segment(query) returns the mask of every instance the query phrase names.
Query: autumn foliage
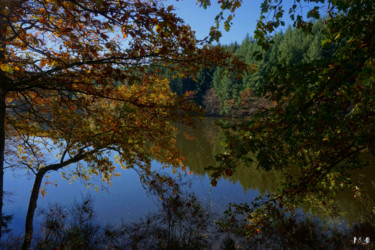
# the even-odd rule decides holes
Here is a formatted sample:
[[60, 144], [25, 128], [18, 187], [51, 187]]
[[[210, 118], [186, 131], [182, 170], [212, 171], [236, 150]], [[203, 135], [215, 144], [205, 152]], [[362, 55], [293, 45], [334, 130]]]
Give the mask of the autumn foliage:
[[[2, 204], [4, 166], [27, 168], [36, 175], [26, 223], [26, 236], [23, 248], [30, 247], [32, 232], [32, 220], [43, 177], [48, 171], [57, 170], [77, 162], [73, 175], [88, 180], [91, 174], [101, 175], [105, 182], [115, 175], [115, 163], [122, 164], [124, 168], [138, 166], [149, 171], [151, 159], [156, 159], [168, 165], [180, 166], [183, 159], [174, 146], [172, 122], [180, 122], [191, 125], [193, 116], [200, 112], [183, 97], [172, 93], [167, 82], [159, 77], [159, 70], [166, 67], [183, 75], [193, 73], [201, 67], [214, 64], [225, 65], [239, 61], [222, 50], [209, 45], [206, 40], [197, 40], [192, 29], [173, 13], [174, 6], [165, 6], [163, 1], [61, 0], [0, 0], [0, 7], [0, 181], [0, 208]], [[108, 152], [116, 152], [116, 159]], [[51, 154], [57, 151], [57, 159]], [[85, 168], [80, 162], [86, 162]]]

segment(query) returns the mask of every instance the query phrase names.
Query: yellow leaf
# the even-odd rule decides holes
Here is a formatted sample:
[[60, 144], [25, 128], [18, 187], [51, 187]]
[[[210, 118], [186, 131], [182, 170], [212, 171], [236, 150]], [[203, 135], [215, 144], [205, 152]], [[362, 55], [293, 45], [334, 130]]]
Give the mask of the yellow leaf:
[[12, 72], [13, 71], [11, 66], [7, 64], [1, 64], [0, 67], [2, 71], [8, 72]]
[[43, 187], [41, 191], [39, 192], [41, 192], [41, 196], [44, 197], [46, 193], [45, 187]]

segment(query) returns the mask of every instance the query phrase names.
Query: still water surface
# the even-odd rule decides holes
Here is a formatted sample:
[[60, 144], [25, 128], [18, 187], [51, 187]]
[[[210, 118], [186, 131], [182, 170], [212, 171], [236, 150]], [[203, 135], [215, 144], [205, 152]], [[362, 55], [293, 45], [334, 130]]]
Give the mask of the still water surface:
[[[219, 179], [217, 187], [210, 188], [210, 180], [205, 170], [206, 166], [215, 165], [214, 155], [222, 151], [220, 131], [215, 125], [216, 118], [203, 121], [198, 128], [194, 129], [179, 128], [177, 135], [177, 143], [182, 153], [187, 158], [186, 165], [194, 174], [184, 174], [184, 180], [188, 183], [186, 187], [188, 191], [192, 191], [214, 212], [220, 212], [224, 210], [229, 202], [246, 202], [250, 201], [260, 194], [275, 190], [280, 183], [281, 173], [274, 171], [262, 171], [253, 166], [239, 168], [232, 177]], [[121, 222], [128, 222], [135, 221], [147, 214], [153, 212], [157, 209], [157, 198], [149, 196], [140, 183], [137, 173], [133, 170], [120, 170], [122, 175], [114, 179], [112, 186], [106, 186], [106, 190], [96, 192], [93, 188], [87, 190], [81, 182], [77, 181], [70, 184], [57, 173], [50, 174], [50, 181], [57, 181], [57, 187], [49, 185], [45, 197], [40, 197], [38, 201], [38, 208], [44, 208], [51, 204], [58, 203], [62, 205], [69, 205], [76, 201], [80, 201], [83, 195], [87, 193], [91, 194], [94, 199], [97, 222], [103, 224], [117, 224]], [[369, 166], [359, 173], [359, 171], [354, 173], [355, 179], [365, 191], [361, 199], [355, 199], [350, 191], [340, 194], [335, 203], [338, 211], [343, 214], [343, 219], [349, 224], [359, 220], [374, 219], [375, 195], [374, 167]], [[12, 193], [8, 197], [4, 209], [5, 214], [13, 214], [14, 218], [11, 227], [14, 233], [23, 234], [26, 211], [33, 180], [26, 178], [24, 173], [15, 173], [7, 172], [5, 179], [5, 191]], [[158, 162], [153, 162], [153, 168], [157, 169], [161, 167]], [[36, 229], [38, 224], [38, 216], [35, 221]], [[169, 169], [164, 170], [171, 174]]]

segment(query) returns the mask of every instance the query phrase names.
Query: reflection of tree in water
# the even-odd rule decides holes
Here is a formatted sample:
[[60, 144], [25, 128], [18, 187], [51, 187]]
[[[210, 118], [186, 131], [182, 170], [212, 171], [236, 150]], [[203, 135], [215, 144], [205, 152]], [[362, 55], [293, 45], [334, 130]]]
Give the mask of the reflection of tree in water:
[[215, 119], [206, 119], [205, 121], [199, 124], [197, 128], [193, 129], [184, 127], [182, 126], [178, 126], [178, 131], [176, 136], [177, 146], [182, 153], [186, 160], [185, 164], [189, 167], [190, 170], [197, 174], [201, 175], [205, 175], [205, 168], [210, 165], [215, 164], [215, 160], [214, 156], [216, 153], [213, 146], [216, 142], [218, 138], [220, 130], [219, 128], [215, 126]]
[[359, 187], [356, 191], [360, 191], [357, 193], [351, 189], [346, 190], [338, 195], [338, 198], [336, 202], [338, 209], [344, 216], [345, 220], [348, 224], [352, 224], [356, 222], [366, 223], [370, 223], [375, 225], [375, 181], [373, 178], [375, 175], [375, 157], [365, 153], [362, 156], [362, 160], [368, 161], [368, 166], [364, 167], [361, 171], [358, 171], [351, 173], [352, 175], [354, 187]]
[[[219, 218], [213, 217], [208, 208], [202, 205], [193, 194], [181, 192], [179, 186], [154, 183], [146, 187], [152, 195], [163, 196], [158, 202], [160, 210], [152, 214], [139, 219], [135, 222], [121, 225], [99, 225], [95, 219], [94, 203], [90, 196], [85, 196], [81, 202], [75, 202], [71, 208], [55, 204], [46, 209], [41, 210], [43, 231], [39, 232], [33, 244], [35, 249], [181, 249], [300, 249], [348, 249], [347, 246], [352, 246], [353, 235], [361, 236], [361, 230], [365, 229], [374, 231], [375, 228], [370, 225], [366, 227], [355, 227], [349, 230], [340, 230], [339, 228], [330, 226], [326, 227], [318, 218], [284, 215], [281, 219], [273, 216], [271, 220], [264, 220], [260, 233], [248, 238], [242, 234], [242, 230], [246, 225], [247, 221], [234, 219], [230, 216]], [[2, 249], [18, 249], [20, 245], [20, 240], [14, 237], [6, 241]], [[232, 226], [226, 230], [222, 227], [215, 225], [214, 221], [225, 223], [226, 219]], [[371, 243], [363, 249], [373, 249], [375, 243]], [[275, 210], [281, 210], [276, 205]]]
[[[135, 222], [121, 225], [101, 225], [96, 222], [93, 200], [88, 195], [80, 202], [75, 202], [71, 208], [55, 204], [41, 211], [42, 219], [42, 230], [35, 239], [33, 246], [37, 249], [183, 249], [302, 249], [352, 249], [347, 247], [352, 245], [353, 235], [360, 236], [363, 230], [371, 230], [375, 233], [375, 228], [370, 225], [361, 225], [348, 230], [343, 230], [339, 228], [325, 225], [317, 218], [305, 216], [292, 216], [284, 214], [281, 219], [274, 216], [269, 220], [264, 220], [263, 225], [260, 229], [260, 233], [248, 238], [242, 233], [247, 221], [234, 219], [230, 216], [219, 218], [213, 217], [208, 208], [202, 205], [193, 194], [184, 193], [176, 186], [169, 187], [161, 182], [161, 186], [157, 184], [148, 186], [148, 191], [155, 195], [161, 195], [164, 199], [158, 200], [160, 210], [150, 215], [142, 217]], [[19, 249], [20, 241], [14, 236], [3, 245], [4, 249]], [[214, 220], [224, 224], [226, 219], [232, 226], [227, 230], [214, 224]], [[359, 249], [373, 249], [374, 243]], [[277, 205], [274, 210], [281, 210]]]
[[[218, 121], [218, 119], [212, 118], [206, 118], [197, 128], [193, 129], [179, 127], [179, 130], [177, 134], [177, 147], [181, 150], [182, 154], [186, 159], [186, 164], [190, 170], [197, 174], [202, 175], [207, 174], [206, 168], [209, 166], [216, 166], [215, 155], [223, 151], [221, 132], [219, 127], [214, 124]], [[245, 191], [252, 189], [256, 189], [263, 195], [266, 191], [274, 191], [279, 185], [281, 177], [281, 172], [273, 171], [268, 171], [257, 169], [255, 163], [249, 166], [244, 166], [243, 163], [240, 163], [231, 177], [221, 177], [233, 183], [239, 182]]]
[[[363, 156], [371, 163], [359, 174], [354, 172], [354, 181], [361, 191], [361, 197], [354, 198], [353, 190], [347, 190], [339, 194], [335, 200], [325, 202], [325, 205], [313, 204], [306, 204], [303, 210], [313, 212], [314, 214], [335, 215], [343, 216], [345, 220], [349, 225], [355, 222], [369, 222], [375, 225], [375, 180], [371, 180], [371, 176], [375, 176], [374, 159], [366, 155]], [[224, 148], [221, 143], [221, 139], [220, 128], [214, 124], [219, 120], [212, 118], [207, 118], [195, 129], [187, 129], [180, 126], [177, 135], [177, 145], [186, 159], [186, 164], [194, 173], [204, 176], [207, 172], [205, 168], [216, 165], [215, 155], [221, 152], [223, 152]], [[283, 173], [279, 171], [266, 171], [262, 169], [256, 169], [256, 162], [249, 166], [245, 166], [240, 163], [231, 177], [221, 177], [233, 183], [239, 182], [245, 191], [251, 189], [257, 189], [262, 194], [274, 191], [279, 187]]]
[[[364, 167], [361, 171], [352, 172], [351, 174], [353, 183], [344, 190], [339, 193], [332, 199], [328, 199], [319, 202], [313, 198], [303, 206], [304, 211], [308, 211], [319, 215], [323, 218], [329, 218], [340, 221], [343, 219], [348, 226], [359, 224], [370, 224], [375, 227], [375, 182], [372, 178], [375, 174], [375, 158], [367, 153], [362, 153], [362, 160], [368, 161], [368, 166]], [[375, 231], [374, 233], [374, 239], [375, 237]]]

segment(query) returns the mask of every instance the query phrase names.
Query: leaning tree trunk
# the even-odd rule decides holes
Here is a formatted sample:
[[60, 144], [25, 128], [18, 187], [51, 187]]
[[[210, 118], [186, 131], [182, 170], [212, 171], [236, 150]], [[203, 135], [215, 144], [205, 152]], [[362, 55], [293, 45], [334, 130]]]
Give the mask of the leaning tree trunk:
[[42, 169], [41, 171], [37, 173], [35, 178], [34, 183], [29, 202], [28, 210], [27, 212], [25, 224], [25, 233], [24, 240], [22, 246], [22, 250], [30, 249], [33, 233], [33, 221], [35, 212], [37, 205], [37, 201], [39, 196], [39, 192], [43, 178], [45, 174], [48, 171], [44, 171]]
[[75, 156], [69, 160], [63, 161], [57, 164], [52, 164], [44, 167], [37, 172], [29, 201], [29, 205], [26, 217], [25, 226], [25, 233], [24, 240], [22, 246], [22, 250], [26, 250], [30, 249], [33, 233], [33, 221], [35, 212], [37, 205], [37, 201], [39, 196], [39, 192], [43, 178], [46, 173], [50, 171], [56, 171], [73, 163], [75, 163], [83, 159], [88, 155], [97, 152], [94, 150], [89, 153], [84, 153], [83, 151], [79, 153]]
[[3, 187], [4, 183], [3, 184], [4, 176], [4, 171], [5, 149], [5, 126], [6, 104], [5, 100], [6, 96], [6, 92], [4, 89], [0, 88], [0, 242], [1, 240], [3, 224], [3, 197], [4, 191]]

